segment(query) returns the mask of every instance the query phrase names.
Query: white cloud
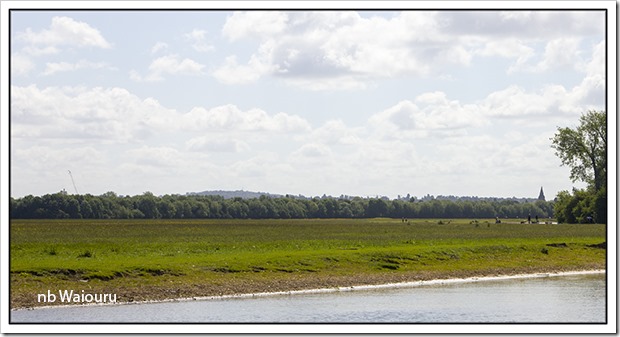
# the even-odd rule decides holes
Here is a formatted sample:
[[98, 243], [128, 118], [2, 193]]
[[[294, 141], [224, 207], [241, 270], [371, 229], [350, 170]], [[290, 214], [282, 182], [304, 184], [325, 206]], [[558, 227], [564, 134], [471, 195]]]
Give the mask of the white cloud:
[[140, 82], [142, 81], [151, 82], [158, 82], [164, 80], [164, 75], [179, 75], [198, 76], [204, 74], [203, 70], [205, 66], [191, 59], [187, 58], [180, 60], [179, 55], [166, 55], [153, 60], [149, 67], [149, 71], [147, 75], [143, 77], [135, 70], [130, 71], [130, 79]]
[[517, 37], [533, 41], [540, 41], [558, 38], [563, 36], [588, 35], [599, 35], [605, 31], [604, 10], [594, 11], [590, 10], [574, 11], [563, 10], [505, 11], [473, 11], [448, 11], [442, 12], [441, 17], [445, 23], [441, 30], [451, 34], [478, 36], [488, 38], [512, 38]]
[[[549, 145], [549, 138], [551, 134], [547, 132], [540, 132], [536, 129], [521, 127], [513, 131], [508, 131], [502, 135], [479, 134], [470, 135], [466, 138], [449, 138], [437, 143], [432, 144], [433, 151], [417, 159], [427, 164], [430, 168], [421, 168], [422, 172], [421, 176], [430, 177], [426, 189], [431, 189], [433, 184], [447, 186], [451, 185], [461, 190], [474, 195], [482, 195], [479, 191], [487, 186], [491, 175], [495, 184], [495, 195], [508, 196], [515, 196], [515, 192], [523, 188], [523, 184], [533, 184], [529, 188], [533, 190], [532, 195], [543, 184], [547, 189], [551, 183], [556, 183], [557, 175], [549, 172], [557, 172], [560, 163]], [[519, 130], [525, 133], [520, 135]]]
[[281, 112], [271, 115], [260, 109], [251, 109], [247, 111], [243, 111], [234, 105], [225, 105], [208, 109], [201, 107], [195, 108], [183, 115], [183, 128], [187, 130], [212, 130], [226, 132], [230, 130], [243, 131], [298, 132], [310, 131], [310, 124], [304, 119], [298, 116], [288, 114]]
[[583, 110], [598, 109], [604, 109], [604, 105], [606, 92], [605, 53], [605, 41], [602, 41], [593, 47], [590, 61], [584, 65], [585, 76], [581, 83], [573, 88], [571, 91], [572, 97], [574, 97], [573, 102], [579, 103], [582, 107]]
[[81, 60], [76, 63], [61, 62], [55, 63], [46, 63], [46, 68], [43, 74], [47, 76], [55, 74], [59, 72], [75, 71], [83, 69], [104, 69], [102, 68], [112, 69], [104, 62], [92, 62], [85, 60]]
[[[380, 17], [363, 18], [354, 12], [319, 12], [310, 14], [295, 16], [285, 34], [272, 41], [271, 60], [277, 67], [278, 73], [290, 83], [313, 89], [352, 89], [365, 88], [367, 83], [379, 78], [411, 74], [418, 75], [428, 74], [433, 62], [469, 63], [469, 56], [463, 53], [463, 49], [458, 46], [439, 49], [435, 47], [430, 54], [426, 39], [433, 36], [433, 23], [426, 17], [408, 13], [401, 16], [417, 16], [411, 20], [399, 17], [388, 20]], [[417, 25], [418, 29], [412, 29], [411, 25]], [[320, 85], [310, 85], [314, 82]]]
[[192, 60], [187, 58], [180, 60], [177, 55], [169, 55], [158, 58], [152, 62], [150, 66], [149, 65], [150, 74], [157, 78], [161, 74], [173, 74], [171, 75], [182, 74], [189, 75], [198, 73], [198, 74], [202, 73], [204, 66]]
[[97, 165], [105, 164], [105, 156], [103, 152], [92, 146], [80, 146], [72, 148], [70, 152], [60, 148], [47, 145], [35, 145], [22, 150], [11, 153], [11, 160], [19, 164], [23, 170], [38, 170], [42, 168], [47, 168], [51, 170], [61, 170], [66, 174], [66, 168], [75, 165], [87, 165], [90, 170]]
[[237, 56], [233, 55], [226, 57], [224, 64], [213, 71], [212, 75], [220, 82], [226, 84], [246, 84], [255, 82], [265, 75], [276, 73], [278, 72], [277, 66], [272, 64], [271, 58], [272, 50], [274, 45], [273, 42], [267, 42], [262, 44], [256, 53], [252, 55], [246, 64], [239, 64], [237, 61]]
[[573, 37], [565, 37], [563, 38], [555, 39], [548, 42], [546, 46], [542, 61], [538, 64], [537, 68], [544, 70], [565, 66], [578, 67], [581, 62], [579, 58], [579, 49], [580, 39]]
[[271, 73], [272, 66], [263, 64], [256, 56], [252, 56], [247, 65], [238, 64], [237, 57], [233, 55], [226, 58], [224, 64], [218, 68], [213, 72], [213, 76], [222, 83], [227, 84], [243, 84], [254, 83], [264, 75]]
[[298, 156], [308, 158], [320, 158], [327, 157], [331, 156], [332, 152], [329, 147], [323, 144], [319, 143], [311, 143], [304, 145], [294, 152], [293, 151], [293, 156]]
[[582, 108], [578, 97], [573, 95], [560, 85], [548, 85], [538, 92], [528, 92], [522, 87], [515, 85], [508, 86], [508, 88], [490, 93], [480, 104], [481, 110], [490, 116], [497, 117], [506, 117], [513, 118], [517, 123], [534, 125], [541, 123], [548, 123], [550, 120], [540, 119], [534, 119], [531, 117], [557, 118], [561, 119], [571, 115], [578, 115]]
[[41, 47], [33, 46], [27, 46], [22, 49], [22, 51], [30, 55], [35, 56], [40, 56], [54, 54], [59, 54], [61, 51], [61, 49], [54, 46]]
[[174, 124], [176, 112], [162, 107], [155, 101], [151, 99], [142, 100], [124, 89], [120, 88], [109, 88], [49, 87], [41, 90], [36, 86], [32, 85], [27, 87], [11, 86], [11, 105], [12, 125], [11, 132], [13, 137], [48, 139], [71, 139], [77, 141], [101, 141], [113, 143], [135, 141], [147, 137], [160, 130], [164, 130]]
[[290, 85], [312, 91], [346, 90], [350, 91], [366, 89], [373, 86], [372, 81], [363, 76], [343, 75], [345, 76], [329, 76], [314, 78], [309, 76], [307, 77], [300, 76], [292, 78], [286, 78], [285, 82]]
[[169, 46], [168, 44], [164, 42], [158, 41], [151, 49], [151, 53], [154, 54], [159, 52], [160, 51], [165, 50], [169, 48]]
[[[220, 167], [219, 176], [222, 181], [231, 182], [241, 188], [248, 190], [263, 191], [267, 189], [272, 193], [280, 193], [284, 191], [290, 191], [290, 187], [291, 179], [289, 179], [293, 174], [292, 167], [282, 159], [278, 153], [268, 150], [262, 150], [250, 157], [244, 157], [225, 167]], [[232, 183], [224, 183], [228, 187]]]
[[278, 11], [249, 11], [247, 12], [235, 12], [227, 18], [227, 20], [222, 29], [222, 34], [232, 41], [234, 41], [244, 37], [253, 36], [262, 37], [266, 35], [272, 35], [280, 33], [286, 28], [286, 24], [288, 20], [288, 16], [286, 13]]
[[605, 76], [606, 46], [605, 42], [604, 40], [592, 47], [592, 55], [590, 61], [586, 66], [586, 72], [588, 76]]
[[580, 38], [576, 37], [564, 37], [551, 40], [547, 43], [541, 60], [534, 64], [527, 62], [532, 60], [533, 52], [529, 47], [522, 48], [524, 53], [523, 56], [518, 57], [516, 63], [509, 68], [508, 73], [519, 71], [532, 72], [543, 72], [558, 69], [566, 68], [579, 69], [583, 67], [583, 61], [580, 56]]
[[137, 82], [141, 82], [145, 80], [143, 78], [140, 74], [140, 73], [135, 70], [131, 70], [129, 73], [129, 78], [133, 81]]
[[183, 153], [172, 147], [166, 146], [141, 146], [143, 147], [126, 150], [125, 155], [129, 161], [143, 166], [151, 166], [159, 169], [169, 167], [176, 168], [184, 166], [185, 160]]
[[[16, 52], [11, 56], [11, 66], [13, 75], [24, 75], [36, 68], [35, 59], [52, 55], [66, 56], [66, 52], [77, 53], [79, 49], [93, 48], [108, 49], [112, 48], [112, 44], [105, 39], [99, 30], [84, 22], [78, 21], [66, 16], [56, 16], [51, 19], [49, 27], [36, 31], [28, 28], [20, 32], [16, 32], [13, 39]], [[59, 72], [74, 71], [80, 69], [114, 69], [105, 62], [96, 62], [83, 59], [76, 62], [46, 62], [43, 75], [48, 76]]]
[[497, 56], [510, 59], [515, 59], [514, 63], [508, 68], [507, 73], [511, 74], [522, 69], [531, 58], [535, 56], [535, 49], [527, 45], [526, 41], [516, 38], [508, 38], [504, 39], [491, 39], [484, 42], [484, 46], [474, 51], [475, 54], [485, 57], [490, 57]]
[[34, 62], [27, 56], [22, 53], [13, 53], [11, 56], [11, 75], [24, 75], [28, 74], [31, 70], [35, 68]]
[[320, 127], [313, 130], [308, 136], [315, 141], [332, 145], [357, 145], [361, 143], [361, 137], [364, 132], [363, 128], [350, 128], [341, 120], [329, 120]]
[[[235, 132], [254, 133], [253, 139], [273, 133], [298, 133], [305, 134], [311, 130], [310, 124], [303, 118], [281, 112], [270, 114], [260, 108], [243, 111], [234, 105], [219, 106], [209, 109], [198, 107], [186, 113], [181, 113], [164, 107], [156, 100], [152, 98], [141, 99], [123, 88], [111, 88], [49, 87], [41, 89], [33, 85], [28, 87], [12, 86], [11, 91], [12, 136], [20, 138], [41, 138], [72, 139], [78, 141], [130, 142], [144, 139], [162, 133], [205, 131], [209, 130], [220, 133]], [[248, 150], [246, 142], [232, 139], [227, 142], [215, 143], [199, 138], [188, 143], [188, 147], [214, 146], [223, 149], [232, 145], [236, 151]]]
[[458, 130], [486, 125], [488, 122], [477, 106], [469, 104], [464, 105], [455, 100], [449, 100], [445, 93], [437, 91], [422, 94], [416, 97], [415, 101], [404, 100], [389, 108], [372, 116], [369, 120], [369, 125], [376, 132], [388, 138], [417, 137], [425, 137], [431, 135], [451, 136], [463, 134]]
[[206, 39], [207, 31], [198, 29], [194, 29], [193, 31], [184, 35], [185, 38], [192, 43], [192, 48], [199, 52], [207, 52], [211, 51], [215, 49], [215, 47], [207, 42]]
[[[229, 18], [223, 32], [233, 40], [251, 36], [261, 40], [258, 51], [252, 55], [247, 65], [238, 65], [236, 56], [229, 57], [224, 65], [213, 74], [220, 80], [230, 84], [253, 82], [266, 75], [282, 76], [288, 83], [313, 90], [338, 89], [357, 89], [367, 87], [366, 82], [376, 77], [389, 76], [404, 72], [424, 73], [428, 67], [416, 57], [404, 39], [401, 25], [404, 21], [395, 23], [381, 18], [363, 19], [355, 12], [325, 12], [277, 13], [280, 19], [274, 24], [266, 27], [254, 29], [255, 21], [261, 16], [251, 12], [249, 13], [236, 13]], [[461, 51], [458, 47], [444, 53], [446, 58], [457, 59]], [[380, 31], [391, 31], [389, 35], [381, 34]]]
[[476, 51], [476, 53], [482, 56], [499, 56], [507, 58], [528, 58], [532, 56], [534, 52], [534, 49], [526, 45], [521, 39], [514, 38], [491, 40], [484, 43], [484, 47]]
[[94, 47], [107, 49], [113, 46], [106, 40], [97, 29], [84, 22], [77, 21], [69, 17], [53, 17], [50, 27], [39, 32], [34, 32], [29, 29], [22, 33], [18, 33], [18, 39], [22, 40], [29, 44], [30, 48], [25, 50], [33, 54], [41, 54], [58, 53], [61, 46]]
[[[346, 90], [367, 88], [368, 84], [379, 79], [407, 76], [435, 76], [448, 66], [468, 66], [476, 56], [492, 57], [497, 56], [515, 60], [508, 73], [519, 71], [541, 71], [579, 64], [580, 44], [583, 34], [595, 34], [601, 32], [600, 13], [579, 12], [566, 14], [559, 12], [548, 13], [482, 12], [446, 12], [404, 11], [393, 17], [362, 17], [356, 12], [320, 11], [316, 12], [237, 12], [228, 18], [223, 30], [224, 35], [233, 41], [251, 37], [260, 41], [259, 48], [251, 57], [247, 64], [239, 64], [235, 55], [229, 57], [226, 62], [214, 75], [221, 81], [230, 84], [252, 83], [264, 76], [278, 76], [290, 84], [312, 90]], [[535, 49], [543, 36], [551, 39], [541, 60], [536, 64], [528, 64], [536, 57]], [[562, 22], [561, 18], [569, 19], [567, 29], [548, 29]], [[264, 16], [276, 16], [270, 22]], [[578, 23], [587, 19], [594, 22]]]
[[264, 163], [261, 159], [255, 157], [248, 160], [244, 160], [236, 162], [231, 166], [232, 170], [235, 174], [234, 178], [232, 177], [233, 181], [239, 181], [239, 178], [259, 178], [264, 179], [267, 175], [270, 170]]
[[241, 140], [228, 137], [225, 135], [218, 135], [216, 136], [206, 136], [196, 137], [189, 140], [186, 143], [187, 148], [192, 151], [196, 151], [200, 152], [203, 151], [226, 152], [238, 153], [250, 150], [249, 144]]

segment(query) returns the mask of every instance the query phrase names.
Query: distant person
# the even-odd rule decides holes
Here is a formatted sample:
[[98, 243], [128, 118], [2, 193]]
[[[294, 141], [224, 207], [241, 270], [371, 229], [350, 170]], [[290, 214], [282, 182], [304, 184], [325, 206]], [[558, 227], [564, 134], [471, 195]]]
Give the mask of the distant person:
[[531, 224], [531, 216], [529, 213], [528, 216], [527, 220], [528, 224]]
[[538, 215], [535, 216], [536, 223], [540, 222], [539, 221]]

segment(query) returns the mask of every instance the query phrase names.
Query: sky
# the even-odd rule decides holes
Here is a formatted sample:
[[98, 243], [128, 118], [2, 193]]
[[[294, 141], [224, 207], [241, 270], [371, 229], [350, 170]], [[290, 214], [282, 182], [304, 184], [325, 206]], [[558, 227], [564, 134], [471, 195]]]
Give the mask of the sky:
[[244, 190], [296, 195], [411, 196], [440, 195], [536, 198], [542, 186], [549, 201], [560, 191], [584, 186], [569, 179], [569, 168], [562, 166], [550, 143], [558, 127], [575, 127], [582, 112], [606, 109], [605, 12], [582, 10], [403, 10], [294, 10], [231, 11], [225, 10], [154, 11], [149, 10], [46, 10], [10, 11], [10, 196], [17, 197], [61, 192], [99, 195], [109, 191], [122, 195], [137, 195], [148, 191], [157, 195], [216, 190]]

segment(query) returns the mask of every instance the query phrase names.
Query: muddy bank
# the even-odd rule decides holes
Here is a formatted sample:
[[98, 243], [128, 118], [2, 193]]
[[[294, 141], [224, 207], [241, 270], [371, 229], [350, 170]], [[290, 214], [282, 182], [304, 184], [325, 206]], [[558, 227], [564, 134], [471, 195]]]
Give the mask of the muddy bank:
[[[539, 274], [556, 274], [576, 272], [584, 272], [580, 270], [533, 268], [525, 267], [506, 269], [492, 269], [481, 271], [433, 271], [398, 273], [379, 273], [355, 275], [323, 275], [310, 273], [283, 275], [265, 275], [259, 278], [246, 279], [242, 278], [227, 279], [222, 282], [188, 282], [168, 280], [157, 285], [151, 285], [139, 286], [139, 282], [131, 284], [110, 284], [105, 287], [91, 288], [93, 291], [97, 290], [116, 294], [117, 303], [126, 303], [189, 300], [228, 296], [250, 296], [258, 294], [265, 295], [269, 293], [283, 293], [301, 291], [337, 291], [347, 288], [361, 288], [375, 286], [406, 286], [406, 283], [425, 281], [464, 279], [491, 277], [504, 277], [519, 276], [530, 277]], [[11, 292], [11, 306], [13, 310], [47, 306], [62, 305], [64, 303], [42, 303], [37, 301], [37, 297], [30, 294], [17, 294]], [[590, 270], [596, 272], [605, 272], [594, 266]]]

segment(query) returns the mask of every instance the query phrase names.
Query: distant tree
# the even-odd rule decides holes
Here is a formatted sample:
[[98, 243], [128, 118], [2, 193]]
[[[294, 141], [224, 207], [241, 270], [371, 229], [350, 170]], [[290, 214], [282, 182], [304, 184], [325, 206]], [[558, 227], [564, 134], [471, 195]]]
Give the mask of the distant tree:
[[251, 199], [248, 204], [249, 210], [248, 216], [255, 219], [268, 218], [268, 212], [269, 212], [266, 206], [258, 199]]
[[468, 218], [473, 218], [477, 216], [479, 215], [475, 215], [474, 207], [474, 203], [471, 201], [463, 201], [462, 204], [463, 217]]
[[365, 216], [365, 212], [366, 206], [367, 205], [366, 201], [358, 197], [356, 197], [351, 201], [350, 206], [352, 217], [357, 218], [362, 218]]
[[67, 196], [65, 199], [65, 203], [63, 207], [65, 211], [68, 215], [68, 217], [73, 218], [82, 218], [81, 210], [79, 202], [76, 198], [71, 196]]
[[153, 219], [162, 218], [158, 208], [158, 201], [156, 197], [150, 192], [145, 192], [139, 199], [137, 203], [137, 208], [144, 214], [145, 218], [149, 219]]
[[496, 213], [494, 208], [489, 202], [485, 201], [479, 201], [474, 204], [474, 213], [475, 217], [480, 218], [491, 218], [496, 216]]
[[343, 218], [351, 218], [353, 217], [353, 213], [351, 209], [350, 204], [345, 202], [343, 202], [339, 205], [338, 216], [338, 217]]
[[451, 218], [455, 218], [462, 217], [463, 209], [460, 203], [455, 202], [451, 201], [447, 201], [445, 205], [444, 217]]
[[160, 214], [162, 218], [174, 218], [176, 214], [176, 208], [171, 198], [167, 197], [162, 199], [157, 203], [157, 207]]
[[329, 218], [332, 218], [337, 216], [338, 211], [339, 207], [338, 202], [336, 199], [332, 198], [328, 198], [326, 199], [322, 199], [321, 201], [325, 208], [325, 216]]
[[407, 205], [405, 201], [404, 201], [400, 198], [396, 199], [398, 200], [393, 200], [391, 203], [391, 208], [392, 212], [391, 213], [391, 217], [402, 218], [402, 217], [406, 217], [407, 209]]
[[373, 198], [375, 199], [370, 199], [368, 205], [366, 213], [368, 218], [377, 217], [383, 217], [388, 215], [388, 206], [385, 200], [377, 198]]
[[433, 217], [431, 204], [427, 201], [422, 201], [419, 205], [418, 212], [418, 216], [422, 218], [429, 218]]
[[286, 207], [291, 218], [305, 218], [307, 217], [306, 213], [306, 209], [303, 206], [303, 204], [293, 199], [289, 199], [286, 204]]
[[208, 218], [209, 216], [209, 205], [204, 202], [205, 198], [193, 198], [190, 203], [191, 209], [191, 213], [193, 218]]

